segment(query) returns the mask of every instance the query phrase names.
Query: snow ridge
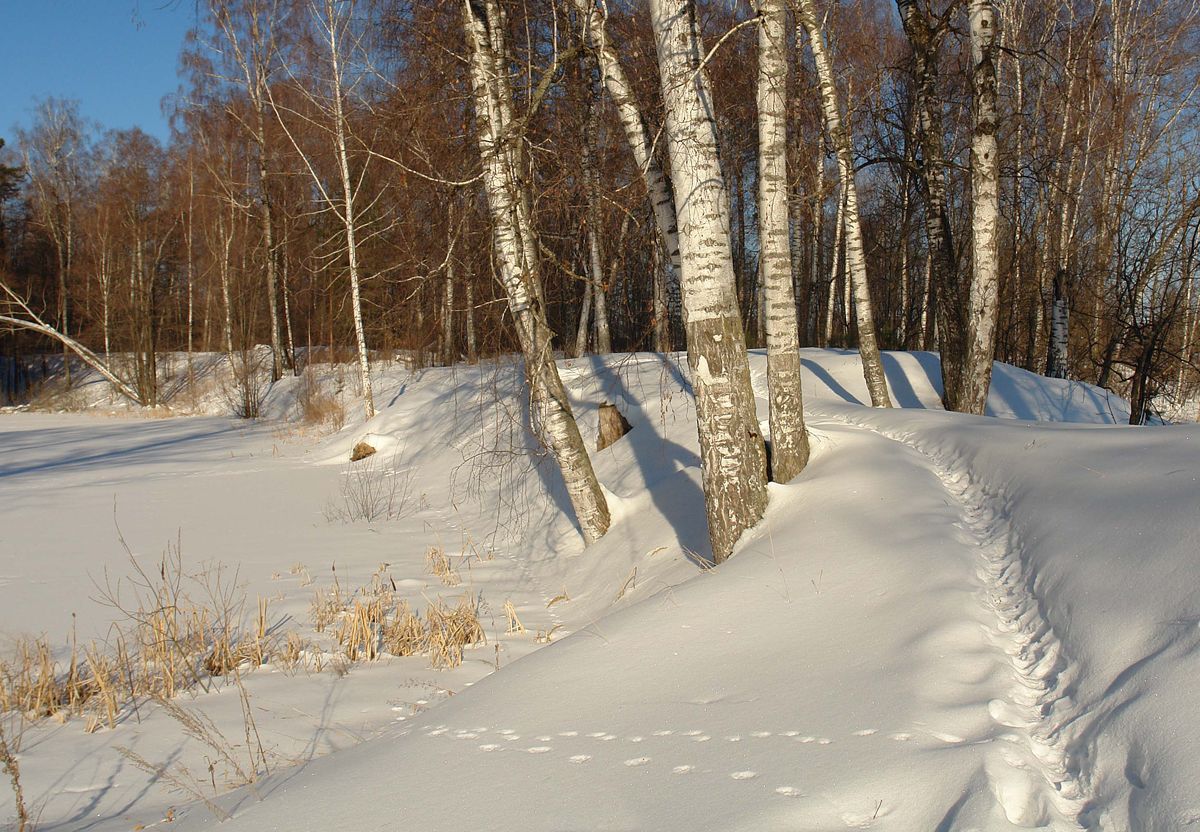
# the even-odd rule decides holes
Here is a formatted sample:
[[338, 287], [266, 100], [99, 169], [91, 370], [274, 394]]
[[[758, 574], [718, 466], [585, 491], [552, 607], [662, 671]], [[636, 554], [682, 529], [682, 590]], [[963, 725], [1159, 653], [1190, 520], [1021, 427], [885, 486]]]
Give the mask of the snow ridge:
[[1005, 655], [1014, 679], [1005, 696], [989, 703], [989, 715], [1002, 730], [995, 760], [987, 766], [988, 781], [1009, 822], [1024, 828], [1049, 826], [1056, 830], [1091, 830], [1089, 759], [1084, 755], [1074, 753], [1062, 729], [1080, 716], [1069, 694], [1072, 667], [1062, 642], [1045, 613], [1036, 589], [1037, 575], [1023, 555], [1024, 545], [1012, 522], [1007, 500], [974, 477], [966, 462], [929, 446], [911, 433], [890, 430], [842, 416], [833, 417], [850, 425], [870, 430], [910, 448], [925, 458], [960, 512], [963, 543], [978, 550], [980, 562], [977, 572], [981, 585], [977, 597], [995, 621], [986, 628], [989, 641]]

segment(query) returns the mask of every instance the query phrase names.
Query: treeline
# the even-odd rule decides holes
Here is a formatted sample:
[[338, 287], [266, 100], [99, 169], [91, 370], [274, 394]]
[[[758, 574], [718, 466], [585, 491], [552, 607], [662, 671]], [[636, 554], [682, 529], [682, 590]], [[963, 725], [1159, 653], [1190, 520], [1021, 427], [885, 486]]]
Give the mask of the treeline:
[[[145, 404], [157, 401], [155, 355], [169, 349], [244, 354], [255, 344], [271, 345], [274, 377], [292, 371], [307, 346], [333, 347], [358, 362], [400, 354], [416, 364], [449, 363], [523, 348], [524, 329], [507, 287], [488, 175], [520, 177], [520, 196], [509, 206], [543, 315], [548, 347], [558, 353], [684, 348], [679, 255], [658, 208], [673, 195], [662, 81], [650, 11], [642, 0], [419, 0], [201, 0], [195, 30], [181, 50], [180, 89], [166, 101], [173, 129], [166, 144], [138, 130], [105, 131], [83, 119], [75, 101], [43, 100], [29, 129], [10, 137], [1, 168], [3, 317], [41, 323], [102, 357], [119, 352], [136, 357], [124, 380]], [[1040, 372], [1097, 383], [1131, 397], [1136, 420], [1197, 394], [1196, 256], [1200, 240], [1198, 3], [1178, 0], [1006, 0], [993, 3], [997, 25], [993, 64], [998, 168], [996, 358]], [[952, 368], [966, 361], [973, 309], [972, 143], [979, 131], [968, 3], [933, 0], [797, 2], [787, 10], [778, 74], [785, 123], [787, 242], [799, 344], [854, 347], [862, 341], [864, 300], [881, 349], [940, 349]], [[738, 312], [749, 345], [768, 342], [767, 240], [760, 223], [759, 31], [765, 4], [719, 1], [691, 5], [702, 45], [693, 74], [708, 78], [724, 181]], [[857, 189], [851, 211], [812, 47], [814, 31], [830, 68]], [[469, 30], [471, 8], [499, 53], [504, 83], [480, 81]], [[0, 340], [10, 359], [52, 348], [46, 334], [8, 323]], [[498, 163], [480, 143], [482, 107], [501, 106], [492, 142], [513, 144]], [[946, 376], [947, 404], [959, 408], [957, 397], [970, 378]], [[857, 214], [863, 264], [859, 264], [849, 214]], [[369, 374], [359, 377], [370, 408]]]

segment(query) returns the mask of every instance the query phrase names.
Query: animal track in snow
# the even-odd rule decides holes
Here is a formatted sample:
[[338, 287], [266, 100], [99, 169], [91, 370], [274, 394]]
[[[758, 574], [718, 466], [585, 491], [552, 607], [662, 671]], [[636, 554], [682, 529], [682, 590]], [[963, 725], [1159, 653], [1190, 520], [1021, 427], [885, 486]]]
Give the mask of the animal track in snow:
[[535, 746], [527, 749], [527, 752], [531, 754], [542, 754], [550, 752], [552, 748], [548, 746]]
[[491, 752], [496, 751], [501, 749], [500, 745], [492, 743], [482, 744], [478, 746], [479, 750], [486, 752]]
[[739, 735], [731, 735], [724, 738], [729, 742], [740, 742], [743, 738]]
[[691, 765], [681, 765], [673, 767], [672, 771], [673, 773], [679, 775], [691, 773], [695, 770], [695, 766]]
[[854, 736], [860, 737], [864, 737], [873, 735], [877, 733], [879, 729], [871, 728], [863, 729], [854, 732]]
[[573, 756], [569, 758], [569, 761], [576, 764], [580, 764], [588, 762], [592, 759], [591, 755], [583, 754], [579, 754]]
[[772, 736], [772, 732], [768, 731], [756, 731], [751, 733], [751, 736], [755, 738], [766, 738]]
[[776, 794], [786, 797], [794, 798], [802, 796], [801, 790], [795, 787], [789, 786], [780, 786], [774, 790]]
[[638, 767], [643, 766], [650, 762], [652, 758], [646, 757], [639, 757], [633, 758], [624, 761], [624, 765], [628, 767]]
[[559, 732], [558, 736], [567, 738], [576, 737], [579, 735], [579, 731], [562, 731], [564, 732]]
[[730, 774], [731, 779], [740, 781], [753, 779], [758, 777], [757, 771], [744, 770], [742, 771], [737, 771]]

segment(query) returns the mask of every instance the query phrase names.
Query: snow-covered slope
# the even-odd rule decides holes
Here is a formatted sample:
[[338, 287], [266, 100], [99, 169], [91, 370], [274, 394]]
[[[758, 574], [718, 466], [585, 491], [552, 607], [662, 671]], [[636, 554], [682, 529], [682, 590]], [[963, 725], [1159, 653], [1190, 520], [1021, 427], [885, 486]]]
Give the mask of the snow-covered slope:
[[[628, 437], [593, 457], [614, 508], [615, 526], [600, 543], [583, 550], [548, 459], [529, 467], [521, 390], [513, 367], [456, 368], [382, 377], [381, 415], [311, 449], [256, 428], [243, 435], [226, 423], [181, 420], [133, 424], [24, 414], [0, 420], [0, 512], [22, 548], [36, 543], [59, 511], [72, 518], [54, 531], [78, 542], [111, 524], [112, 494], [124, 506], [155, 499], [155, 509], [121, 521], [126, 537], [158, 543], [164, 523], [185, 523], [185, 547], [241, 566], [252, 592], [277, 592], [279, 609], [300, 620], [311, 591], [277, 575], [297, 560], [337, 559], [339, 575], [368, 575], [382, 559], [415, 596], [436, 590], [419, 564], [430, 539], [491, 545], [495, 558], [471, 566], [471, 585], [495, 608], [513, 598], [532, 634], [508, 635], [493, 623], [491, 643], [453, 674], [430, 672], [408, 692], [419, 661], [406, 659], [360, 669], [337, 681], [257, 672], [246, 678], [266, 731], [296, 764], [217, 802], [236, 815], [228, 829], [743, 830], [873, 828], [886, 830], [1183, 829], [1200, 818], [1200, 720], [1189, 702], [1200, 681], [1200, 485], [1200, 438], [1193, 427], [1128, 429], [1124, 403], [1086, 385], [1048, 380], [999, 364], [988, 411], [1002, 420], [939, 412], [935, 355], [885, 355], [897, 411], [870, 411], [855, 354], [812, 350], [804, 354], [806, 407], [814, 442], [814, 461], [794, 483], [772, 487], [768, 515], [721, 568], [708, 570], [693, 413], [681, 356], [634, 355], [560, 364], [590, 442], [600, 401], [615, 401], [635, 427]], [[138, 742], [147, 755], [197, 754], [163, 727], [127, 722], [86, 737], [70, 724], [40, 736], [23, 761], [52, 828], [123, 828], [160, 818], [167, 801], [111, 750]], [[348, 448], [364, 435], [412, 472], [419, 498], [411, 515], [370, 529], [318, 521], [321, 501], [336, 491]], [[65, 581], [124, 555], [106, 543], [88, 564], [52, 534], [34, 564], [0, 543], [0, 574]], [[21, 601], [23, 580], [0, 587], [0, 628], [59, 630], [65, 610]], [[206, 828], [217, 823], [208, 808], [180, 810], [172, 828]], [[212, 714], [237, 703], [212, 693], [191, 703]], [[64, 420], [52, 446], [36, 441], [48, 418]], [[69, 748], [90, 762], [55, 773]], [[556, 628], [552, 643], [538, 650], [531, 631]], [[285, 703], [322, 717], [287, 721]], [[147, 426], [160, 433], [139, 443], [129, 431]], [[757, 355], [752, 365], [761, 397], [765, 367]], [[362, 742], [332, 737], [355, 726]], [[81, 606], [80, 589], [58, 590]]]

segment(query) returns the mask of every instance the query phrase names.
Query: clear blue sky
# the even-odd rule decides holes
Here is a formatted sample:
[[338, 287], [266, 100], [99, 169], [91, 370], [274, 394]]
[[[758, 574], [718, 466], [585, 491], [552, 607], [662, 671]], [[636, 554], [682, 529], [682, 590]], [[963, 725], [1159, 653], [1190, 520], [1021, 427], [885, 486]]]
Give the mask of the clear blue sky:
[[196, 0], [0, 0], [0, 25], [4, 30], [0, 43], [0, 135], [13, 147], [13, 125], [29, 127], [33, 102], [49, 96], [79, 100], [82, 114], [108, 128], [138, 127], [164, 140], [169, 132], [159, 104], [162, 98], [178, 89], [178, 57], [185, 32], [193, 24]]

